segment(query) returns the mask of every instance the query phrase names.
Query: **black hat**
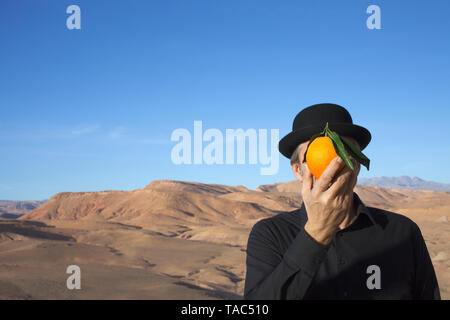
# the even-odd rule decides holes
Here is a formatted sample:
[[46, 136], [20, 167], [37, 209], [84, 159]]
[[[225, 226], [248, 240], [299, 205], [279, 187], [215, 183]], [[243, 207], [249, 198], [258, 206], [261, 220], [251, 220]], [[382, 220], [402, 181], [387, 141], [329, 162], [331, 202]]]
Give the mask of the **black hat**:
[[285, 157], [290, 158], [298, 145], [310, 139], [315, 134], [322, 132], [328, 122], [329, 129], [338, 133], [339, 135], [351, 137], [357, 141], [362, 150], [368, 145], [371, 139], [371, 134], [366, 128], [353, 124], [351, 116], [347, 110], [343, 107], [335, 104], [325, 103], [309, 106], [298, 113], [293, 122], [292, 131], [280, 140], [278, 146], [279, 150]]

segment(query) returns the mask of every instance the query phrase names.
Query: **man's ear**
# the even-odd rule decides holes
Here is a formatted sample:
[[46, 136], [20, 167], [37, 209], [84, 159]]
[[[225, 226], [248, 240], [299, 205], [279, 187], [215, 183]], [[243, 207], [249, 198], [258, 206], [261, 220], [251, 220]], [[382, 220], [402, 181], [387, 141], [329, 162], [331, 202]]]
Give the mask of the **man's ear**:
[[303, 182], [303, 179], [301, 174], [300, 173], [300, 164], [297, 162], [296, 162], [291, 165], [291, 167], [293, 172], [297, 180], [300, 180], [298, 181]]

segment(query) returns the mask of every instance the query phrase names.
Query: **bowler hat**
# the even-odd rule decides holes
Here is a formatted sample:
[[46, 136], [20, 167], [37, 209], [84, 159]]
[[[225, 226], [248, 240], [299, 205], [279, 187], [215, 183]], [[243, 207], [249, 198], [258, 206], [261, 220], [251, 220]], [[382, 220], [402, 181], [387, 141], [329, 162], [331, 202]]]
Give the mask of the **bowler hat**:
[[298, 145], [310, 139], [315, 134], [322, 132], [328, 122], [329, 129], [336, 132], [341, 136], [346, 136], [351, 137], [357, 141], [362, 150], [368, 145], [371, 139], [371, 133], [365, 128], [354, 124], [350, 114], [345, 108], [336, 104], [326, 103], [312, 105], [305, 108], [297, 114], [293, 122], [292, 131], [280, 140], [278, 146], [279, 150], [285, 157], [290, 158]]

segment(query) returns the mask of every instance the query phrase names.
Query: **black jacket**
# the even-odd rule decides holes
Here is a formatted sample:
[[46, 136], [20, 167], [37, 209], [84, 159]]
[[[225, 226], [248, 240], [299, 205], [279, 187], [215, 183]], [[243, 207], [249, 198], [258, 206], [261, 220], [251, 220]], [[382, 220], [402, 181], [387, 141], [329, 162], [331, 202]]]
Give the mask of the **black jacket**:
[[243, 299], [441, 299], [435, 272], [426, 245], [419, 228], [413, 221], [402, 215], [379, 209], [365, 206], [355, 192], [354, 199], [357, 206], [357, 220], [347, 228], [337, 231], [331, 243], [327, 246], [323, 246], [312, 239], [303, 229], [308, 217], [304, 205], [299, 210], [283, 213], [258, 221], [251, 230], [247, 244], [246, 275]]

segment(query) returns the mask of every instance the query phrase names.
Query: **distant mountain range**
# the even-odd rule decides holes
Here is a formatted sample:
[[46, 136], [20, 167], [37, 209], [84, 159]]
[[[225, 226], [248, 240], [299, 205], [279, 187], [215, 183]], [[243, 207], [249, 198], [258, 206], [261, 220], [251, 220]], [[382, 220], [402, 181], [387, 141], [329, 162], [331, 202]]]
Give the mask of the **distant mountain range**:
[[384, 188], [395, 189], [423, 190], [427, 190], [442, 191], [450, 192], [450, 184], [446, 184], [429, 181], [424, 180], [417, 177], [402, 176], [398, 177], [385, 177], [363, 178], [358, 178], [358, 184], [364, 186], [370, 185]]
[[38, 207], [42, 204], [47, 201], [36, 201], [32, 200], [28, 201], [16, 201], [4, 200], [0, 200], [0, 218], [14, 219]]

